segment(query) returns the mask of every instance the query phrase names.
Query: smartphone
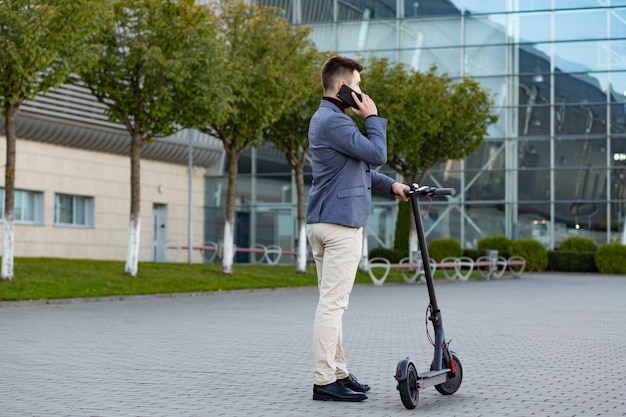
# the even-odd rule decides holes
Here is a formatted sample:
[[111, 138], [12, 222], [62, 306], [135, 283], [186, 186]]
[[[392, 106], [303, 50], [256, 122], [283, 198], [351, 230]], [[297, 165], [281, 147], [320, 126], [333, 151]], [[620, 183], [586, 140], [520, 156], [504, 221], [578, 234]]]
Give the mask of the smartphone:
[[350, 106], [357, 109], [359, 108], [357, 104], [350, 93], [354, 91], [359, 101], [362, 101], [362, 96], [358, 93], [349, 87], [344, 83], [340, 88], [339, 93], [338, 91], [337, 97]]

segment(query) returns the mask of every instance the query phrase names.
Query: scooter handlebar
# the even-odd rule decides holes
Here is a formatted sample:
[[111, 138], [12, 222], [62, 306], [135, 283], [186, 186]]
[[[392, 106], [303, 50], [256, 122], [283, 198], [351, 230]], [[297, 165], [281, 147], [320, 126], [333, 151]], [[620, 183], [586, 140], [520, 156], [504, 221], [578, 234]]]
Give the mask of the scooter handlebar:
[[409, 190], [405, 190], [405, 195], [410, 196], [413, 194], [432, 196], [443, 195], [448, 195], [452, 196], [456, 194], [456, 190], [453, 188], [441, 188], [430, 186], [420, 186], [414, 183]]

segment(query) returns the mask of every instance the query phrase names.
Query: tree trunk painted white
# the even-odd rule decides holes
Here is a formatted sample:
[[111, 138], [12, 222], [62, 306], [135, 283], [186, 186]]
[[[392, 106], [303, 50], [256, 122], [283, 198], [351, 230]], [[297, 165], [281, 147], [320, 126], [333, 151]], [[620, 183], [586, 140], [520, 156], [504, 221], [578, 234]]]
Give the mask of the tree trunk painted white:
[[621, 237], [620, 242], [622, 245], [626, 245], [626, 221], [624, 221], [624, 224], [622, 233]]
[[301, 223], [299, 230], [298, 238], [297, 272], [306, 272], [307, 250], [307, 244], [306, 223]]
[[363, 226], [362, 232], [363, 234], [362, 245], [362, 249], [360, 265], [360, 269], [362, 272], [366, 272], [369, 270], [368, 259], [368, 251], [369, 253], [366, 226]]
[[14, 225], [13, 218], [7, 219], [5, 218], [3, 225], [3, 243], [2, 266], [2, 280], [12, 280], [14, 276]]
[[233, 269], [234, 253], [234, 242], [233, 225], [226, 220], [224, 227], [223, 259], [223, 272], [227, 274], [232, 274]]
[[418, 244], [418, 238], [416, 228], [413, 226], [410, 231], [409, 238], [409, 256], [411, 263], [421, 262], [421, 257], [418, 256], [419, 251]]
[[134, 277], [137, 277], [138, 267], [139, 246], [140, 236], [140, 219], [138, 215], [135, 221], [131, 218], [129, 225], [128, 240], [127, 252], [125, 270], [126, 273]]

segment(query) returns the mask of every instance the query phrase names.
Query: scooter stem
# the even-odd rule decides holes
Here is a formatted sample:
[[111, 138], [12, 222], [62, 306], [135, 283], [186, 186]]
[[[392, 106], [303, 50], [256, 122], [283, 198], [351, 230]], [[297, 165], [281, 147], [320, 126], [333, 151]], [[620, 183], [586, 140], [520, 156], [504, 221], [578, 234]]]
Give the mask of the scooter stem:
[[430, 302], [430, 314], [429, 318], [432, 322], [435, 333], [434, 360], [434, 370], [438, 370], [442, 369], [442, 361], [443, 351], [445, 344], [443, 326], [441, 314], [437, 303], [429, 257], [422, 220], [419, 207], [419, 194], [415, 192], [411, 194], [411, 203], [415, 220], [419, 245], [428, 291]]

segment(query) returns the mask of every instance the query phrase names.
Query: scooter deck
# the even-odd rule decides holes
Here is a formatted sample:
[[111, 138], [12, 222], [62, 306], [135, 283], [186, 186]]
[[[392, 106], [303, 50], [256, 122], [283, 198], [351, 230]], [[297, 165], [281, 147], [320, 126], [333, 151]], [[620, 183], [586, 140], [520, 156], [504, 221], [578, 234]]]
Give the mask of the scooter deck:
[[441, 384], [446, 382], [447, 378], [447, 373], [451, 371], [449, 368], [443, 368], [445, 369], [429, 371], [421, 373], [416, 381], [417, 387], [420, 389]]

